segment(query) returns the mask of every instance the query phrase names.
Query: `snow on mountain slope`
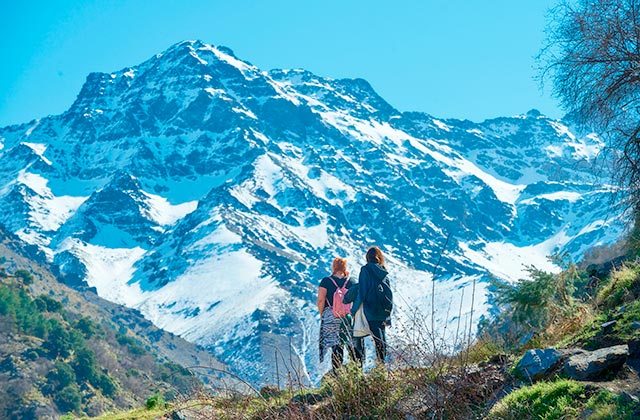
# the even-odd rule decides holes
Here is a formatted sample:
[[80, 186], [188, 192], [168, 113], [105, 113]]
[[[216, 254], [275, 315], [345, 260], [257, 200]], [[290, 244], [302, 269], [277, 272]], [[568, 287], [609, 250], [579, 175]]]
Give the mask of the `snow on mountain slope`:
[[470, 323], [471, 285], [476, 287], [475, 321], [486, 311], [486, 280], [490, 273], [511, 281], [525, 275], [524, 263], [555, 270], [545, 256], [564, 249], [577, 260], [588, 247], [615, 241], [623, 231], [622, 216], [608, 205], [614, 189], [593, 177], [592, 159], [603, 145], [597, 136], [577, 134], [562, 122], [549, 119], [537, 112], [479, 122], [438, 119], [423, 113], [401, 113], [387, 103], [362, 79], [328, 79], [303, 70], [262, 70], [236, 57], [230, 49], [187, 40], [138, 65], [112, 73], [91, 73], [73, 105], [63, 114], [0, 129], [0, 199], [5, 209], [0, 222], [46, 253], [72, 285], [88, 285], [105, 298], [136, 308], [155, 324], [204, 346], [254, 383], [275, 382], [274, 358], [282, 356], [291, 363], [280, 370], [283, 382], [290, 370], [313, 382], [323, 372], [317, 361], [317, 318], [314, 301], [317, 285], [335, 255], [347, 256], [355, 276], [367, 245], [380, 244], [388, 255], [393, 284], [400, 303], [395, 316], [405, 320], [412, 307], [430, 312], [430, 274], [445, 236], [454, 234], [438, 272], [436, 314], [440, 326], [452, 321], [448, 308], [463, 297], [465, 323]]

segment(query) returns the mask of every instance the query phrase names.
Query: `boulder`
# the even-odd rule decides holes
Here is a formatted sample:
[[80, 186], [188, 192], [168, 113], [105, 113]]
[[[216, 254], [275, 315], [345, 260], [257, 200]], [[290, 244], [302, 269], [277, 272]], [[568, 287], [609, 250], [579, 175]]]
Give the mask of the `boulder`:
[[306, 405], [313, 405], [318, 403], [326, 399], [328, 395], [324, 393], [302, 393], [293, 396], [291, 400], [292, 403]]
[[569, 357], [578, 354], [582, 354], [588, 351], [581, 348], [564, 348], [566, 349], [562, 349], [558, 350], [562, 353], [563, 359], [564, 360], [565, 360]]
[[559, 351], [553, 348], [549, 348], [545, 349], [537, 349], [529, 350], [522, 356], [515, 369], [518, 374], [533, 381], [541, 379], [552, 373], [555, 368], [561, 363], [563, 354]]
[[276, 397], [282, 394], [282, 391], [277, 386], [273, 385], [265, 385], [259, 391], [261, 396], [265, 398], [269, 398]]
[[594, 351], [575, 354], [568, 357], [564, 365], [564, 373], [572, 379], [581, 380], [596, 380], [608, 374], [616, 372], [625, 362], [627, 358], [629, 349], [627, 344], [598, 349]]
[[616, 319], [611, 321], [606, 322], [602, 324], [601, 323], [601, 328], [604, 334], [610, 334], [617, 323]]
[[171, 412], [170, 417], [171, 420], [188, 420], [188, 417], [185, 412], [180, 410], [176, 410], [176, 411]]
[[637, 340], [631, 340], [628, 344], [629, 349], [629, 353], [628, 353], [630, 358], [640, 358], [640, 340], [635, 339]]

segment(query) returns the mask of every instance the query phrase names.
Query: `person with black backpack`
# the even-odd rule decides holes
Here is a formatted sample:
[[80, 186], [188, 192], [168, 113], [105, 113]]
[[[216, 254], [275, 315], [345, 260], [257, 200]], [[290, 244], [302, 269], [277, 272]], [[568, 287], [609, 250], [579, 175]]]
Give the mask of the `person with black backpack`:
[[388, 277], [388, 273], [384, 264], [384, 257], [380, 248], [373, 246], [366, 253], [366, 263], [360, 271], [358, 284], [352, 286], [348, 291], [343, 302], [349, 303], [353, 302], [352, 311], [353, 319], [353, 342], [354, 354], [358, 362], [362, 366], [365, 358], [364, 337], [371, 335], [375, 343], [377, 361], [383, 364], [386, 358], [387, 348], [385, 331], [386, 327], [391, 325], [391, 313], [393, 306], [393, 297]]

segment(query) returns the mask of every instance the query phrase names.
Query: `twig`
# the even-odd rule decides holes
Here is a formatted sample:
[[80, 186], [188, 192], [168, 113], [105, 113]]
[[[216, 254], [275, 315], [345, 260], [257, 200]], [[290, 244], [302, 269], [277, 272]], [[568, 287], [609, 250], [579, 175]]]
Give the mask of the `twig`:
[[437, 271], [441, 262], [444, 252], [447, 246], [452, 235], [451, 230], [447, 235], [446, 240], [443, 246], [440, 251], [438, 260], [432, 271], [432, 284], [431, 307], [431, 327], [433, 347], [435, 353], [435, 292], [435, 283]]

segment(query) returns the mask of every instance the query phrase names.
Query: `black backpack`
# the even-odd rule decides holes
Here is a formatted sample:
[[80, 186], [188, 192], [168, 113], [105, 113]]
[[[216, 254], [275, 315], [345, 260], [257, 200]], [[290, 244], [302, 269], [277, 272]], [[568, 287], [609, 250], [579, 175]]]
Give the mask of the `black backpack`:
[[387, 278], [386, 276], [376, 285], [370, 286], [370, 289], [366, 296], [366, 300], [370, 303], [378, 307], [382, 307], [387, 316], [391, 314], [393, 307], [393, 295], [392, 291], [387, 282], [383, 281]]

